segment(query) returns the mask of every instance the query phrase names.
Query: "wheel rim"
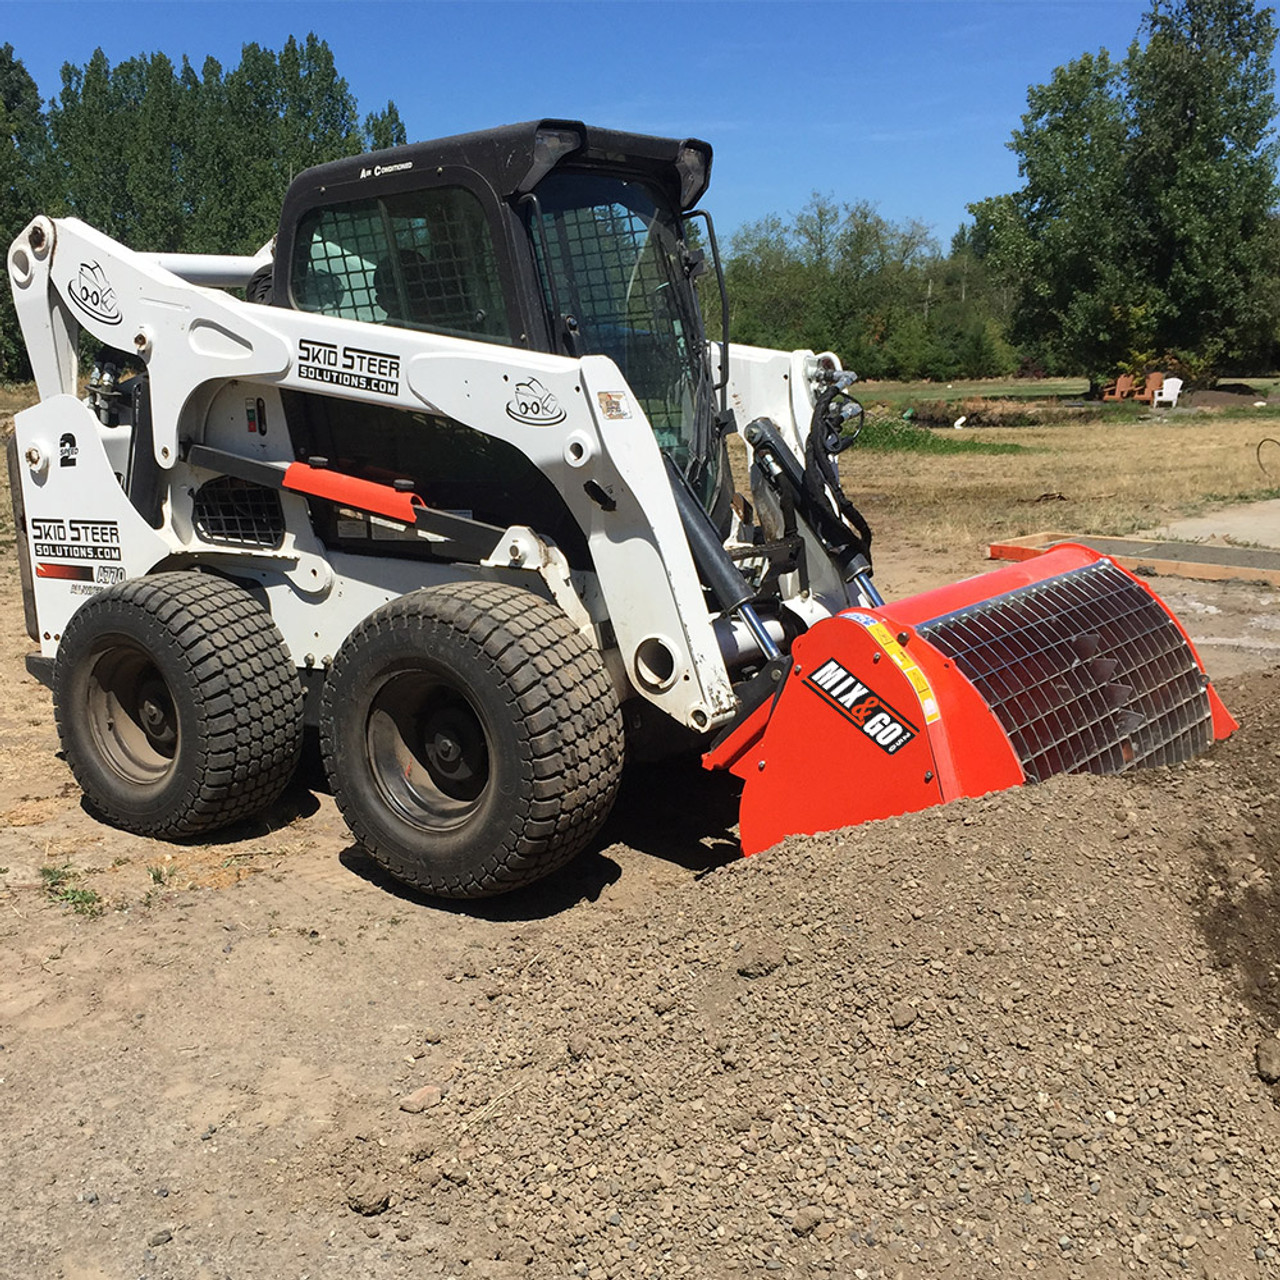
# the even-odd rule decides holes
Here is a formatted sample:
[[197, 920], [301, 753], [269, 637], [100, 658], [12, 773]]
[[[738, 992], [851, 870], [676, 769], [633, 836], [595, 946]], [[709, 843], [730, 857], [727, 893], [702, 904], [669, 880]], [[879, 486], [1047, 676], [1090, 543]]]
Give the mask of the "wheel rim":
[[375, 782], [387, 802], [404, 820], [425, 832], [452, 831], [466, 824], [482, 808], [491, 780], [489, 735], [476, 708], [464, 692], [429, 671], [396, 673], [382, 684], [371, 701], [366, 730], [367, 759]]
[[87, 686], [87, 717], [90, 734], [101, 757], [123, 780], [140, 786], [164, 782], [173, 771], [179, 751], [181, 732], [171, 690], [147, 651], [133, 645], [116, 644], [100, 653], [92, 663]]

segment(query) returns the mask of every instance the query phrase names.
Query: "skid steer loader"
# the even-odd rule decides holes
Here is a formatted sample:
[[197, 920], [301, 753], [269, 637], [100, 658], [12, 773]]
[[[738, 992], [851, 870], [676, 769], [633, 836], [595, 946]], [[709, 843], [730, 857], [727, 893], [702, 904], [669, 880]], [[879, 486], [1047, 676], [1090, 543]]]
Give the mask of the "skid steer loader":
[[[91, 807], [107, 821], [148, 836], [185, 837], [251, 814], [279, 795], [296, 766], [305, 723], [316, 724], [333, 793], [354, 835], [392, 875], [437, 895], [475, 897], [519, 887], [566, 862], [599, 830], [616, 793], [624, 757], [702, 744], [705, 764], [744, 778], [741, 843], [749, 854], [791, 833], [825, 830], [1073, 770], [1111, 771], [1187, 759], [1233, 728], [1181, 627], [1144, 583], [1089, 550], [1072, 548], [944, 590], [886, 606], [871, 581], [870, 530], [841, 489], [835, 461], [861, 414], [837, 357], [707, 342], [693, 282], [703, 275], [729, 326], [714, 225], [696, 206], [709, 184], [711, 147], [545, 120], [364, 155], [305, 171], [289, 187], [274, 245], [253, 258], [155, 255], [132, 251], [75, 219], [36, 218], [11, 245], [8, 271], [41, 402], [19, 414], [9, 456], [32, 671], [51, 684], [61, 744]], [[735, 496], [725, 447], [740, 422], [750, 467], [750, 497]], [[82, 399], [79, 358], [89, 339], [98, 353]]]

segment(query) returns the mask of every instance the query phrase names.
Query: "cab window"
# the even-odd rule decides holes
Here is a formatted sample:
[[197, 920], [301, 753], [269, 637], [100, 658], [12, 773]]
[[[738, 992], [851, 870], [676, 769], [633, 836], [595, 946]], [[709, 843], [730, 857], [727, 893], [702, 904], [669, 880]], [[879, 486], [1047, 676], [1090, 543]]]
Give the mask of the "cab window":
[[295, 244], [291, 273], [292, 303], [299, 309], [327, 315], [505, 343], [511, 338], [489, 225], [477, 197], [463, 187], [442, 187], [311, 210], [302, 218]]

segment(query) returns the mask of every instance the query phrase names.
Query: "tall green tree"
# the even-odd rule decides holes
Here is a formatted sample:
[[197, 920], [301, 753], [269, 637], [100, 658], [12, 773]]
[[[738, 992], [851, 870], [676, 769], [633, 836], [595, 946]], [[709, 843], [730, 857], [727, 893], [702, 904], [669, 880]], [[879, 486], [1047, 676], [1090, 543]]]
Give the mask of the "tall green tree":
[[1135, 228], [1128, 210], [1126, 159], [1127, 125], [1121, 93], [1122, 70], [1104, 52], [1086, 55], [1055, 71], [1050, 83], [1029, 90], [1027, 111], [1010, 145], [1018, 154], [1023, 187], [1010, 197], [997, 197], [971, 207], [987, 266], [1000, 279], [1014, 282], [1018, 290], [1012, 329], [1013, 339], [1052, 369], [1107, 369], [1114, 361], [1114, 353], [1148, 341], [1149, 281], [1133, 270]]
[[204, 59], [198, 73], [187, 58], [177, 68], [162, 54], [136, 57], [112, 67], [100, 49], [84, 67], [64, 66], [61, 91], [49, 114], [60, 210], [75, 214], [133, 247], [167, 251], [244, 252], [255, 250], [274, 233], [283, 196], [291, 180], [303, 169], [375, 146], [403, 143], [405, 130], [394, 102], [361, 121], [355, 99], [327, 43], [311, 33], [302, 40], [290, 37], [278, 53], [251, 42], [243, 46], [239, 63], [226, 71], [215, 58]]
[[307, 167], [364, 149], [356, 103], [346, 80], [337, 73], [333, 55], [327, 43], [310, 33], [302, 44], [290, 36], [278, 57], [279, 109], [277, 154], [287, 182]]
[[773, 215], [743, 228], [733, 237], [726, 267], [733, 339], [755, 345], [836, 351], [864, 377], [945, 377], [1004, 372], [1014, 360], [988, 307], [986, 277], [965, 239], [962, 262], [941, 255], [926, 226], [917, 222], [891, 223], [866, 202], [841, 203], [816, 193], [789, 221]]
[[[39, 213], [46, 195], [48, 179], [48, 129], [38, 88], [8, 42], [0, 48], [0, 253], [7, 255], [8, 246], [35, 214]], [[11, 380], [30, 375], [10, 291], [6, 281], [0, 283], [0, 379]]]
[[1237, 361], [1266, 355], [1280, 311], [1280, 253], [1274, 217], [1277, 149], [1272, 129], [1276, 106], [1271, 58], [1277, 38], [1272, 9], [1257, 10], [1249, 0], [1156, 0], [1145, 22], [1146, 46], [1133, 46], [1127, 65], [1126, 103], [1131, 123], [1129, 158], [1136, 223], [1142, 229], [1141, 258], [1160, 287], [1152, 316], [1153, 346], [1161, 350], [1180, 347]]
[[1233, 364], [1269, 363], [1280, 314], [1276, 228], [1276, 145], [1272, 134], [1275, 30], [1270, 10], [1258, 11], [1252, 0], [1153, 0], [1140, 34], [1120, 64], [1102, 50], [1057, 69], [1049, 83], [1029, 89], [1027, 111], [1009, 146], [1017, 153], [1023, 185], [1017, 192], [973, 205], [975, 247], [989, 272], [1015, 291], [1012, 337], [1052, 369], [1103, 378], [1119, 366], [1177, 354]]
[[407, 140], [406, 130], [395, 103], [390, 100], [382, 111], [367, 114], [363, 127], [364, 143], [368, 150], [377, 150], [404, 145]]
[[[303, 168], [367, 150], [404, 144], [406, 131], [394, 101], [363, 118], [327, 44], [312, 33], [301, 40], [290, 38], [278, 53], [252, 43], [243, 46], [238, 64], [228, 70], [211, 57], [195, 66], [185, 57], [177, 67], [163, 54], [140, 55], [113, 66], [99, 48], [84, 66], [63, 65], [58, 96], [45, 109], [36, 85], [8, 43], [0, 48], [0, 246], [5, 247], [34, 214], [74, 215], [134, 248], [156, 251], [252, 253], [274, 234], [287, 185]], [[0, 287], [0, 378], [26, 377], [29, 371], [7, 288]]]
[[74, 215], [112, 236], [128, 239], [132, 234], [133, 217], [126, 187], [127, 172], [117, 156], [125, 121], [120, 91], [107, 56], [98, 48], [84, 67], [63, 64], [59, 96], [49, 105], [49, 120], [53, 154], [53, 212]]

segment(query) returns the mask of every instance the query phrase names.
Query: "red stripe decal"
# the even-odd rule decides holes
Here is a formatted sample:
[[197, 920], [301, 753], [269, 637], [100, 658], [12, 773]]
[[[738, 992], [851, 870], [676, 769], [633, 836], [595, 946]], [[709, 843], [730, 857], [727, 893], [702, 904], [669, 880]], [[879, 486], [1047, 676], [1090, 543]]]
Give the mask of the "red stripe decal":
[[40, 578], [82, 581], [92, 581], [94, 576], [94, 567], [90, 565], [63, 564], [43, 562], [36, 562], [36, 577]]
[[416, 524], [416, 509], [424, 504], [416, 494], [401, 492], [390, 486], [295, 462], [285, 471], [283, 488], [336, 502], [352, 508], [377, 514], [411, 525]]

